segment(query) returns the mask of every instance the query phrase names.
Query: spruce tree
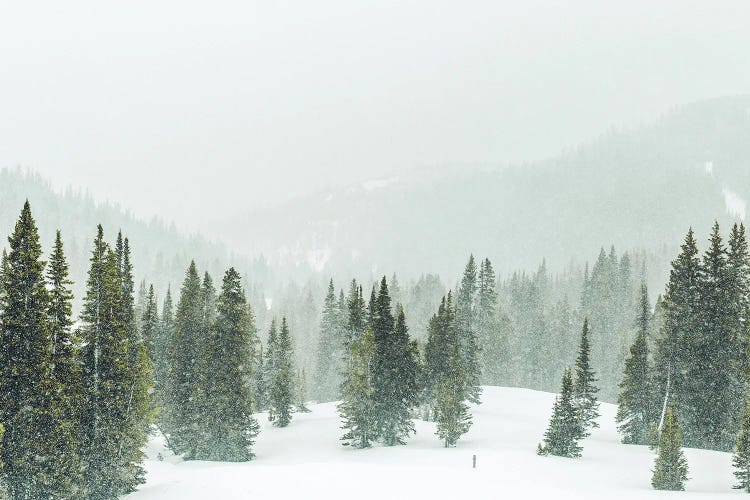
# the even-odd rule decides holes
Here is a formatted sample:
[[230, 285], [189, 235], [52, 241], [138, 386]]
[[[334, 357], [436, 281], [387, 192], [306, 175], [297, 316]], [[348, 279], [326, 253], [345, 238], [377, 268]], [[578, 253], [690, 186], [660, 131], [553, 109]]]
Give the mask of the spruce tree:
[[368, 322], [367, 305], [363, 297], [362, 288], [355, 280], [352, 280], [349, 291], [346, 304], [347, 306], [346, 329], [344, 343], [345, 354], [348, 355], [349, 346], [353, 342], [359, 339], [363, 335]]
[[260, 344], [255, 359], [253, 374], [254, 386], [254, 409], [258, 411], [264, 411], [268, 409], [268, 384], [266, 364], [266, 351]]
[[750, 399], [746, 402], [741, 421], [740, 431], [736, 441], [734, 453], [732, 462], [735, 469], [734, 474], [738, 482], [734, 487], [736, 489], [742, 489], [746, 492], [750, 493]]
[[666, 414], [664, 422], [659, 438], [658, 453], [655, 463], [655, 468], [653, 472], [652, 483], [653, 488], [659, 490], [665, 490], [680, 491], [684, 490], [684, 484], [688, 477], [688, 467], [682, 451], [682, 436], [673, 407], [670, 406]]
[[477, 307], [477, 334], [480, 351], [482, 380], [493, 385], [500, 385], [503, 381], [503, 375], [506, 371], [505, 365], [508, 361], [508, 348], [506, 340], [500, 331], [497, 315], [497, 296], [494, 270], [489, 259], [486, 259], [480, 263], [478, 278]]
[[642, 284], [641, 288], [640, 309], [638, 317], [638, 329], [635, 340], [630, 349], [630, 357], [626, 359], [624, 376], [620, 384], [621, 392], [618, 398], [618, 408], [616, 418], [618, 429], [623, 437], [623, 443], [644, 445], [648, 443], [650, 428], [657, 416], [653, 405], [654, 400], [649, 363], [648, 344], [646, 336], [649, 330], [650, 312], [650, 305], [646, 285]]
[[462, 365], [463, 360], [458, 349], [458, 345], [454, 344], [448, 362], [448, 374], [438, 381], [435, 407], [437, 427], [436, 433], [443, 442], [445, 447], [455, 446], [460, 436], [467, 432], [471, 425], [471, 416], [466, 400], [467, 396], [466, 389], [466, 380]]
[[277, 349], [278, 351], [278, 335], [275, 317], [271, 322], [267, 338], [267, 345], [264, 366], [264, 377], [266, 389], [265, 397], [268, 408], [268, 420], [273, 423], [276, 418], [275, 409], [271, 402], [271, 392], [276, 375], [278, 358]]
[[198, 392], [200, 373], [197, 366], [205, 341], [204, 322], [204, 305], [200, 279], [194, 262], [191, 262], [183, 282], [174, 320], [174, 333], [167, 341], [167, 358], [169, 379], [165, 388], [165, 405], [162, 425], [167, 434], [169, 446], [175, 454], [182, 455], [187, 459], [192, 459], [196, 452], [202, 419], [200, 413]]
[[225, 273], [217, 303], [217, 314], [215, 324], [208, 337], [202, 358], [204, 364], [198, 367], [202, 372], [206, 385], [204, 389], [211, 404], [203, 406], [205, 427], [201, 436], [196, 458], [205, 460], [228, 461], [246, 461], [252, 459], [253, 454], [251, 449], [259, 429], [257, 422], [253, 416], [253, 388], [251, 383], [250, 362], [253, 356], [252, 347], [253, 328], [240, 275], [233, 267]]
[[283, 317], [276, 344], [273, 354], [273, 376], [270, 382], [270, 407], [274, 416], [273, 424], [278, 427], [285, 427], [291, 422], [292, 416], [293, 395], [292, 378], [293, 374], [292, 359], [292, 349], [289, 329], [286, 317]]
[[173, 341], [174, 333], [174, 311], [171, 290], [169, 286], [165, 295], [159, 320], [158, 333], [154, 340], [154, 348], [153, 359], [155, 374], [155, 400], [158, 408], [157, 425], [163, 434], [167, 433], [168, 423], [166, 428], [164, 422], [167, 411], [168, 397], [171, 393], [170, 388], [172, 377], [169, 351]]
[[4, 295], [0, 323], [0, 419], [5, 429], [2, 445], [3, 480], [10, 498], [48, 498], [72, 496], [77, 490], [77, 473], [74, 429], [77, 423], [70, 413], [70, 406], [62, 387], [52, 374], [52, 352], [53, 338], [49, 316], [50, 298], [46, 285], [38, 231], [27, 200], [13, 231], [8, 239], [10, 251], [7, 255], [3, 277]]
[[349, 347], [348, 364], [344, 381], [342, 385], [342, 401], [337, 407], [342, 419], [345, 433], [342, 437], [343, 445], [361, 449], [370, 447], [377, 436], [377, 431], [375, 423], [375, 407], [373, 377], [373, 362], [375, 346], [373, 329], [368, 327], [361, 336], [350, 343]]
[[594, 384], [597, 380], [590, 363], [590, 346], [588, 337], [589, 333], [589, 328], [588, 319], [584, 319], [584, 323], [579, 346], [578, 356], [576, 360], [574, 394], [575, 403], [579, 409], [579, 415], [581, 419], [581, 424], [585, 434], [588, 435], [588, 429], [598, 427], [596, 420], [599, 416], [599, 403], [596, 396], [598, 389]]
[[479, 362], [479, 344], [477, 336], [477, 267], [472, 254], [465, 268], [456, 299], [456, 325], [460, 350], [463, 360], [467, 383], [467, 391], [470, 401], [476, 404], [480, 403], [481, 389], [480, 383], [481, 377], [481, 368]]
[[321, 402], [333, 401], [338, 398], [341, 381], [342, 363], [344, 354], [343, 349], [345, 340], [342, 329], [341, 315], [332, 278], [329, 282], [328, 290], [324, 302], [320, 325], [319, 340], [317, 354], [317, 368], [314, 389], [314, 397]]
[[84, 395], [81, 416], [81, 455], [86, 496], [94, 498], [111, 498], [128, 493], [133, 471], [123, 460], [121, 444], [131, 438], [128, 411], [128, 398], [132, 386], [130, 361], [129, 326], [124, 320], [120, 263], [116, 255], [104, 241], [102, 229], [99, 225], [92, 253], [86, 295], [81, 316], [83, 344], [82, 355], [82, 375]]
[[570, 369], [565, 369], [562, 381], [561, 394], [555, 398], [552, 416], [542, 444], [537, 449], [538, 455], [552, 455], [573, 458], [580, 457], [582, 449], [578, 443], [585, 433], [580, 415], [580, 411], [575, 403], [573, 391], [573, 382]]
[[142, 307], [142, 315], [139, 323], [141, 326], [141, 336], [147, 352], [150, 363], [153, 369], [153, 393], [151, 398], [152, 414], [155, 419], [161, 410], [164, 379], [165, 375], [165, 365], [164, 352], [165, 348], [158, 308], [157, 301], [153, 285], [150, 285]]

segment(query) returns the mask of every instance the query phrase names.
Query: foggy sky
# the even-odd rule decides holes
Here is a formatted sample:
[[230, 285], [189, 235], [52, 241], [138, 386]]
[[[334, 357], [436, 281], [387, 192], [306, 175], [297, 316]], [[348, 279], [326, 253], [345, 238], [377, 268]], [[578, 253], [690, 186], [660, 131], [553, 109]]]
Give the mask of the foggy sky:
[[545, 157], [589, 139], [611, 127], [645, 123], [678, 104], [721, 95], [749, 92], [750, 2], [611, 2], [387, 1], [171, 2], [159, 1], [97, 2], [0, 2], [0, 166], [28, 166], [51, 178], [56, 186], [72, 185], [91, 189], [97, 198], [117, 201], [146, 217], [156, 213], [186, 229], [200, 228], [224, 216], [336, 183], [343, 184], [438, 164], [498, 164]]

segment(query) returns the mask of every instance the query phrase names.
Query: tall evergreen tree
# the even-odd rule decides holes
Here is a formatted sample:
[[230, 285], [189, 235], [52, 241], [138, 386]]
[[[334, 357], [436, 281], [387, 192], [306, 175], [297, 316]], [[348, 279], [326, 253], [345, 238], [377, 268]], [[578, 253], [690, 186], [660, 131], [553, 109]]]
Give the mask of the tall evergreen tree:
[[580, 411], [574, 400], [572, 375], [569, 368], [565, 370], [562, 380], [561, 394], [555, 399], [552, 416], [542, 444], [537, 449], [538, 455], [552, 455], [573, 458], [580, 457], [582, 449], [578, 443], [585, 433], [580, 415]]
[[200, 280], [195, 263], [191, 262], [186, 273], [176, 311], [174, 325], [174, 333], [167, 341], [167, 357], [169, 378], [165, 388], [165, 406], [162, 424], [168, 435], [169, 446], [176, 454], [183, 455], [188, 459], [192, 459], [196, 452], [202, 419], [200, 413], [198, 393], [199, 389], [199, 373], [197, 365], [205, 341], [204, 322], [204, 306]]
[[360, 338], [353, 340], [349, 346], [348, 364], [344, 381], [342, 385], [342, 401], [337, 407], [343, 422], [342, 428], [346, 431], [342, 439], [343, 445], [361, 449], [370, 447], [377, 436], [377, 431], [375, 419], [375, 406], [373, 376], [373, 361], [375, 348], [374, 331], [368, 327]]
[[344, 355], [343, 348], [346, 340], [342, 330], [341, 315], [332, 278], [329, 283], [328, 290], [324, 302], [320, 326], [319, 342], [317, 352], [317, 369], [314, 388], [314, 394], [316, 399], [322, 402], [332, 401], [338, 398], [341, 381], [341, 375], [343, 370], [342, 363]]
[[480, 403], [481, 389], [480, 383], [481, 377], [481, 368], [479, 362], [479, 343], [477, 337], [477, 269], [473, 255], [471, 255], [465, 269], [456, 298], [456, 325], [467, 383], [467, 392], [472, 403]]
[[736, 489], [742, 489], [746, 492], [750, 493], [750, 398], [746, 403], [741, 421], [740, 432], [737, 438], [732, 462], [735, 469], [734, 474], [738, 482], [734, 487]]
[[117, 256], [104, 241], [102, 229], [99, 225], [92, 253], [86, 295], [81, 316], [83, 343], [82, 355], [83, 367], [82, 375], [84, 395], [81, 416], [81, 456], [87, 497], [98, 498], [113, 498], [129, 491], [128, 483], [132, 477], [132, 470], [123, 463], [120, 446], [128, 437], [128, 398], [131, 388], [130, 350], [128, 325], [123, 315], [121, 271]]
[[198, 367], [203, 373], [206, 384], [205, 391], [210, 391], [210, 404], [203, 407], [206, 428], [197, 454], [198, 459], [224, 461], [247, 461], [253, 457], [251, 449], [259, 429], [257, 422], [252, 414], [253, 400], [253, 388], [251, 383], [250, 362], [253, 356], [252, 347], [253, 329], [244, 291], [241, 285], [241, 277], [233, 267], [225, 273], [217, 305], [217, 314], [215, 326], [210, 332], [202, 359], [206, 364]]
[[[4, 294], [0, 326], [0, 419], [5, 429], [2, 446], [3, 481], [11, 498], [49, 498], [70, 496], [76, 493], [75, 440], [73, 432], [76, 422], [72, 420], [64, 393], [52, 373], [52, 351], [53, 339], [49, 317], [50, 298], [46, 286], [38, 231], [27, 200], [13, 231], [8, 239], [10, 251], [7, 255], [3, 277]], [[68, 471], [75, 473], [71, 477], [65, 477]]]
[[346, 326], [345, 351], [348, 350], [349, 343], [356, 341], [363, 335], [368, 322], [367, 305], [363, 297], [362, 287], [354, 280], [352, 280], [347, 299], [347, 311]]
[[162, 306], [161, 315], [159, 319], [158, 335], [154, 341], [154, 352], [153, 356], [154, 360], [155, 377], [155, 398], [159, 412], [157, 415], [157, 425], [162, 433], [167, 433], [168, 424], [166, 428], [164, 422], [167, 411], [168, 397], [171, 393], [169, 389], [172, 378], [171, 366], [169, 355], [170, 346], [172, 345], [174, 334], [174, 310], [171, 292], [171, 287], [168, 286]]
[[591, 367], [590, 358], [589, 330], [588, 319], [585, 319], [582, 331], [578, 355], [576, 362], [575, 374], [574, 396], [576, 404], [579, 408], [580, 412], [581, 423], [585, 433], [587, 433], [588, 429], [598, 427], [596, 420], [599, 416], [599, 403], [596, 396], [598, 389], [594, 384], [597, 380]]
[[270, 406], [274, 415], [273, 424], [278, 427], [285, 427], [291, 422], [292, 416], [293, 395], [292, 378], [293, 374], [291, 337], [286, 317], [283, 316], [276, 345], [273, 354], [273, 365], [272, 378], [270, 382]]
[[477, 334], [480, 351], [482, 379], [493, 386], [501, 383], [506, 369], [505, 365], [508, 361], [508, 348], [506, 340], [500, 331], [497, 315], [497, 297], [495, 272], [489, 259], [485, 259], [480, 264], [478, 279], [477, 306]]
[[663, 427], [659, 437], [658, 455], [655, 462], [655, 468], [653, 472], [652, 485], [654, 489], [680, 491], [684, 490], [684, 484], [688, 477], [688, 467], [682, 451], [682, 436], [673, 407], [670, 407], [666, 414]]
[[620, 384], [621, 392], [618, 398], [618, 409], [616, 417], [618, 429], [623, 436], [623, 442], [627, 444], [636, 444], [643, 445], [648, 444], [649, 431], [657, 416], [654, 406], [654, 397], [650, 372], [647, 336], [651, 314], [647, 288], [644, 282], [641, 287], [640, 307], [637, 320], [638, 328], [635, 340], [630, 349], [630, 357], [626, 359], [624, 377]]
[[264, 366], [264, 375], [266, 390], [265, 398], [268, 406], [268, 418], [270, 422], [274, 422], [276, 418], [275, 408], [271, 403], [271, 393], [276, 374], [278, 359], [277, 350], [278, 352], [278, 333], [275, 317], [271, 322], [267, 338], [267, 345]]

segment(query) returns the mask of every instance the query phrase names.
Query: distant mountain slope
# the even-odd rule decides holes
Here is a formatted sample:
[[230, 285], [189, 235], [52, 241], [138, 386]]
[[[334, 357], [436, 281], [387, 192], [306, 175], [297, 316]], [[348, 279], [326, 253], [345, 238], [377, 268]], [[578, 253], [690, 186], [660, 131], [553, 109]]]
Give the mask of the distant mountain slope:
[[[691, 224], [704, 235], [715, 218], [725, 225], [745, 217], [745, 200], [750, 199], [750, 95], [699, 102], [671, 111], [650, 126], [631, 131], [613, 131], [588, 144], [543, 162], [488, 170], [466, 169], [462, 172], [426, 171], [418, 176], [382, 179], [356, 186], [324, 192], [270, 209], [234, 217], [216, 225], [214, 230], [240, 251], [265, 253], [272, 261], [352, 274], [397, 272], [406, 274], [426, 270], [453, 277], [470, 252], [491, 257], [501, 271], [533, 267], [545, 256], [554, 270], [574, 259], [583, 260], [594, 248], [611, 243], [623, 250], [632, 248], [663, 249], [666, 244], [669, 257]], [[243, 232], [228, 230], [240, 226]]]
[[174, 292], [178, 290], [190, 259], [195, 259], [201, 270], [209, 270], [216, 279], [220, 279], [227, 266], [235, 265], [245, 273], [252, 273], [255, 279], [261, 279], [265, 271], [262, 262], [250, 260], [230, 253], [225, 246], [200, 236], [187, 236], [182, 234], [172, 225], [168, 225], [156, 217], [147, 222], [134, 218], [130, 213], [115, 205], [95, 202], [92, 197], [69, 189], [59, 194], [39, 175], [19, 168], [13, 169], [0, 169], [0, 249], [7, 246], [7, 237], [13, 228], [24, 202], [28, 198], [39, 227], [45, 254], [49, 251], [56, 229], [61, 229], [71, 267], [76, 303], [80, 303], [84, 288], [92, 243], [97, 224], [102, 223], [107, 241], [113, 242], [119, 229], [130, 239], [137, 280], [144, 278], [155, 284], [161, 298], [170, 282]]

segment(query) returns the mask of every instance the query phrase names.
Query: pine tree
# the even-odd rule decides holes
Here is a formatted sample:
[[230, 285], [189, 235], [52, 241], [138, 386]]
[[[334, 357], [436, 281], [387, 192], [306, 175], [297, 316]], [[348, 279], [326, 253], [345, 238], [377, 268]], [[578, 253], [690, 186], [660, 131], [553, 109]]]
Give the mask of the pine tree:
[[348, 351], [351, 343], [361, 338], [364, 332], [368, 322], [367, 304], [365, 303], [361, 286], [357, 284], [356, 280], [352, 280], [347, 299], [347, 311], [344, 350]]
[[206, 386], [203, 391], [210, 391], [210, 404], [203, 407], [205, 427], [197, 453], [198, 459], [224, 461], [246, 461], [254, 458], [251, 449], [259, 429], [257, 422], [252, 414], [253, 402], [253, 388], [251, 383], [250, 362], [253, 356], [252, 347], [253, 329], [244, 291], [241, 285], [241, 277], [233, 267], [225, 273], [217, 303], [217, 313], [215, 325], [209, 335], [202, 358], [205, 364], [197, 368], [202, 371]]
[[307, 380], [304, 367], [302, 369], [297, 371], [297, 375], [295, 384], [296, 392], [296, 411], [302, 413], [307, 413], [311, 411], [307, 407]]
[[[455, 322], [455, 311], [450, 290], [447, 296], [443, 298], [437, 312], [430, 320], [428, 327], [428, 336], [424, 354], [424, 379], [423, 386], [425, 393], [424, 397], [434, 415], [440, 383], [451, 378], [451, 357], [458, 346], [458, 340]], [[461, 364], [462, 376], [466, 377]]]
[[120, 298], [120, 314], [127, 331], [128, 370], [127, 381], [127, 397], [125, 411], [125, 427], [118, 446], [118, 456], [122, 464], [123, 472], [121, 476], [121, 491], [128, 492], [134, 491], [136, 486], [145, 482], [145, 472], [142, 466], [144, 458], [143, 448], [147, 441], [151, 423], [153, 419], [153, 409], [150, 394], [153, 384], [153, 369], [148, 354], [147, 347], [137, 325], [135, 307], [133, 270], [131, 260], [129, 240], [118, 233], [117, 248], [117, 260], [120, 266], [119, 273], [121, 291]]
[[167, 357], [169, 378], [165, 388], [165, 405], [162, 425], [167, 434], [169, 446], [177, 455], [182, 455], [187, 459], [194, 459], [197, 448], [202, 419], [199, 406], [199, 373], [197, 365], [205, 341], [204, 322], [204, 305], [200, 279], [194, 262], [191, 262], [183, 282], [174, 320], [174, 334], [167, 341]]
[[129, 326], [124, 320], [121, 275], [121, 271], [117, 256], [104, 241], [102, 229], [99, 225], [92, 253], [85, 300], [81, 317], [83, 342], [82, 357], [83, 402], [81, 414], [81, 455], [86, 496], [94, 498], [111, 498], [127, 493], [127, 485], [132, 476], [132, 470], [125, 466], [121, 451], [121, 444], [129, 437], [128, 399], [131, 389]]
[[273, 377], [270, 382], [270, 404], [271, 410], [274, 416], [273, 424], [278, 427], [285, 427], [291, 422], [292, 416], [293, 395], [292, 378], [293, 371], [292, 364], [292, 350], [290, 334], [286, 318], [287, 317], [283, 317], [276, 345], [273, 354]]
[[395, 321], [391, 309], [391, 302], [385, 277], [383, 277], [372, 310], [375, 346], [373, 364], [373, 376], [375, 408], [375, 420], [379, 438], [388, 446], [405, 443], [404, 439], [414, 432], [414, 427], [410, 417], [410, 412], [418, 403], [417, 371], [418, 367], [416, 344], [410, 341], [402, 307], [397, 307], [397, 317]]
[[688, 467], [682, 451], [682, 436], [673, 407], [669, 407], [665, 417], [664, 424], [659, 437], [658, 455], [655, 462], [655, 468], [653, 472], [652, 483], [653, 488], [659, 490], [665, 490], [680, 491], [684, 490], [684, 484], [688, 477]]
[[618, 409], [616, 417], [618, 429], [623, 436], [623, 443], [644, 445], [648, 443], [650, 428], [657, 416], [653, 406], [654, 398], [650, 372], [647, 336], [651, 313], [646, 285], [642, 283], [641, 290], [640, 309], [638, 317], [638, 329], [635, 340], [630, 349], [630, 357], [626, 359], [624, 377], [620, 384], [621, 392], [618, 398]]
[[740, 432], [737, 438], [732, 462], [735, 469], [734, 474], [739, 483], [733, 487], [736, 489], [742, 489], [746, 492], [750, 493], [750, 399], [746, 402], [743, 415], [741, 421]]
[[254, 409], [257, 411], [264, 411], [268, 409], [268, 395], [269, 389], [268, 384], [266, 364], [266, 351], [264, 350], [262, 345], [259, 345], [257, 355], [256, 353], [253, 373], [254, 387]]
[[157, 419], [157, 425], [160, 431], [165, 435], [168, 431], [164, 424], [165, 416], [167, 409], [170, 385], [172, 377], [169, 353], [170, 346], [174, 340], [174, 314], [173, 303], [171, 293], [171, 287], [168, 287], [163, 303], [157, 334], [154, 339], [154, 350], [153, 359], [155, 375], [155, 393], [154, 398], [156, 402], [158, 410]]
[[588, 435], [588, 429], [598, 427], [596, 420], [599, 416], [598, 408], [599, 404], [596, 395], [598, 389], [594, 384], [597, 380], [590, 364], [590, 346], [588, 338], [589, 330], [588, 319], [585, 318], [580, 341], [578, 356], [576, 362], [576, 372], [574, 390], [574, 395], [575, 403], [579, 408], [582, 427], [586, 435]]
[[267, 402], [268, 410], [268, 420], [273, 423], [276, 418], [275, 409], [271, 402], [271, 392], [276, 375], [278, 358], [277, 349], [278, 351], [278, 335], [275, 317], [271, 322], [267, 339], [267, 344], [264, 367], [264, 376], [266, 388], [266, 393], [265, 397]]
[[342, 350], [346, 339], [343, 334], [341, 320], [341, 313], [336, 298], [334, 284], [331, 278], [322, 311], [317, 358], [317, 370], [315, 380], [314, 398], [322, 402], [332, 401], [338, 398], [341, 381], [342, 365], [344, 354]]
[[471, 425], [471, 415], [467, 404], [466, 381], [458, 345], [454, 344], [449, 360], [449, 371], [446, 377], [440, 379], [437, 385], [436, 406], [436, 416], [437, 428], [436, 433], [443, 442], [445, 447], [455, 446], [460, 436], [468, 432]]
[[585, 433], [577, 405], [574, 400], [572, 375], [570, 369], [566, 369], [563, 375], [561, 393], [555, 400], [552, 416], [547, 430], [544, 435], [544, 443], [537, 448], [538, 455], [552, 455], [573, 458], [580, 457], [582, 449], [578, 443]]
[[38, 231], [27, 200], [13, 231], [8, 239], [10, 251], [3, 266], [3, 285], [4, 293], [0, 326], [0, 419], [5, 429], [2, 445], [3, 480], [10, 498], [38, 498], [65, 497], [75, 494], [77, 474], [74, 429], [75, 425], [63, 389], [52, 373], [52, 351], [53, 339], [49, 315], [50, 299], [46, 286]]
[[377, 436], [377, 431], [375, 423], [375, 407], [373, 377], [373, 360], [375, 347], [374, 334], [373, 330], [368, 327], [360, 338], [355, 339], [349, 346], [348, 364], [344, 381], [342, 385], [342, 401], [337, 407], [343, 422], [342, 428], [346, 431], [342, 439], [343, 445], [361, 449], [370, 447]]
[[503, 377], [508, 359], [508, 350], [507, 341], [501, 333], [497, 315], [497, 296], [494, 270], [489, 258], [481, 262], [478, 277], [477, 308], [477, 334], [481, 356], [481, 371], [483, 380], [492, 385], [499, 385], [504, 381]]
[[480, 404], [481, 388], [480, 384], [481, 376], [481, 368], [479, 362], [479, 343], [477, 337], [477, 272], [476, 265], [473, 255], [471, 255], [465, 269], [456, 298], [456, 326], [458, 334], [460, 352], [463, 358], [463, 365], [465, 370], [467, 383], [467, 392], [472, 403]]

